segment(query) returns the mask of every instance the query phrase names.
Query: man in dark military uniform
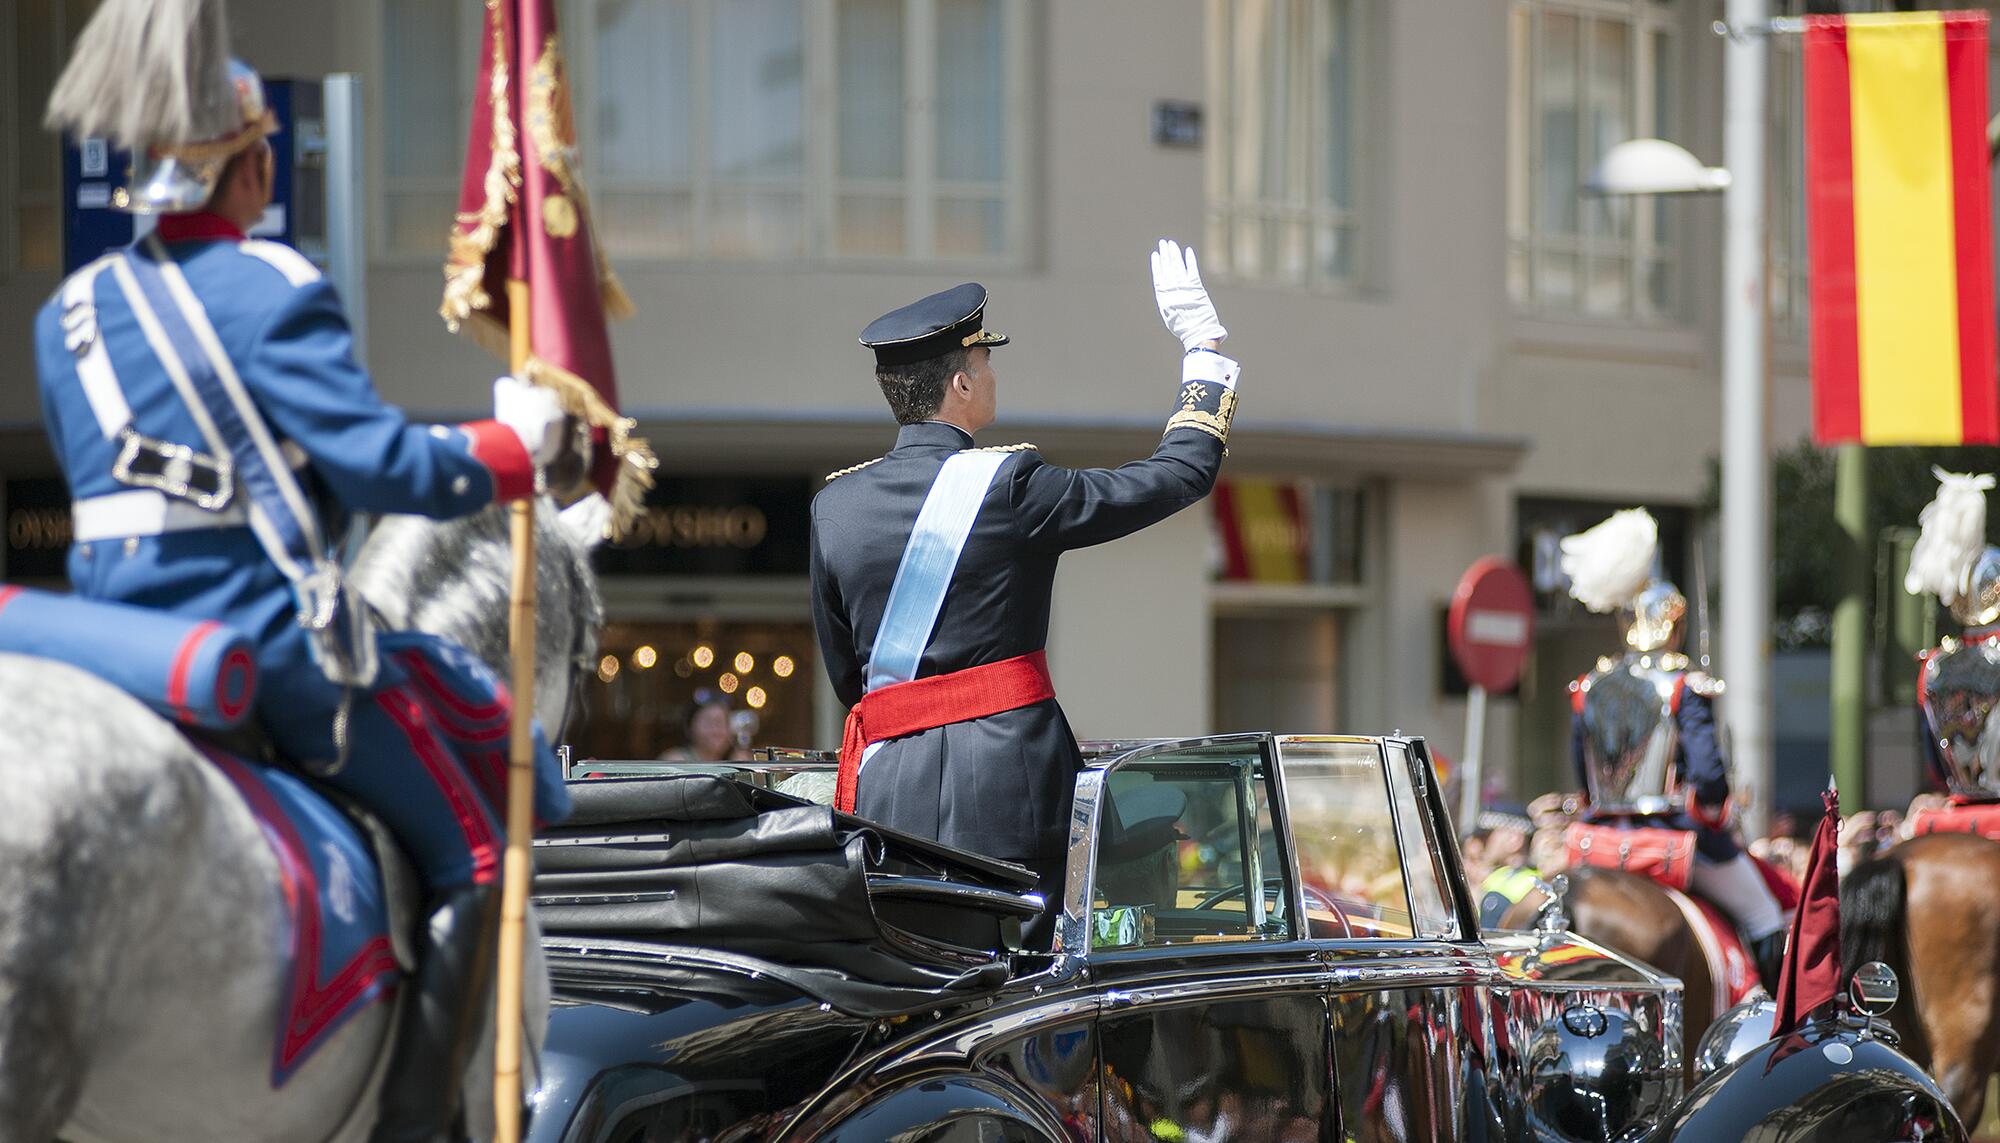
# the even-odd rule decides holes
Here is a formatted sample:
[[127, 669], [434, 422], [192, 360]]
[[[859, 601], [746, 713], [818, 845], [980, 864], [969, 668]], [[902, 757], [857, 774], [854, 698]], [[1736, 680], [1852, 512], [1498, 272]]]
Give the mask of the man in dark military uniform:
[[985, 289], [964, 284], [890, 313], [866, 327], [860, 342], [876, 351], [878, 381], [902, 429], [887, 455], [832, 475], [813, 503], [811, 565], [815, 627], [836, 695], [850, 708], [836, 804], [891, 827], [1027, 866], [1038, 872], [1050, 907], [1030, 937], [1046, 944], [1059, 899], [1074, 780], [1081, 758], [1048, 676], [1045, 653], [1054, 573], [1061, 553], [1126, 536], [1197, 502], [1215, 482], [1235, 404], [1238, 364], [1216, 350], [1226, 333], [1201, 282], [1193, 253], [1164, 240], [1152, 258], [1156, 295], [1164, 320], [1186, 349], [1177, 406], [1153, 455], [1114, 469], [1069, 469], [1047, 463], [1030, 443], [976, 449], [973, 436], [995, 417], [997, 382], [989, 355], [1009, 339], [984, 329]]

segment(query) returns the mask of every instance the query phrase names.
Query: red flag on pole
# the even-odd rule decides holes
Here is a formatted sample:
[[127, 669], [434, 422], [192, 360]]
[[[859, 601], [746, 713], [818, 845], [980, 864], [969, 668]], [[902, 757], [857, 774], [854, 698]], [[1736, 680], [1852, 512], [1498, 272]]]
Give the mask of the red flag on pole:
[[487, 0], [484, 39], [459, 206], [451, 237], [441, 315], [452, 330], [463, 330], [504, 359], [508, 357], [510, 309], [507, 280], [525, 283], [528, 312], [527, 379], [555, 390], [566, 411], [591, 427], [594, 446], [590, 479], [612, 504], [616, 531], [639, 509], [656, 463], [645, 441], [631, 434], [635, 423], [620, 414], [606, 317], [630, 314], [630, 303], [595, 245], [587, 205], [553, 0]]
[[1794, 1031], [1806, 1015], [1837, 997], [1840, 977], [1839, 912], [1837, 854], [1840, 819], [1837, 789], [1830, 788], [1823, 795], [1825, 811], [1814, 836], [1802, 889], [1802, 896], [1789, 935], [1778, 985], [1773, 1035], [1784, 1035]]

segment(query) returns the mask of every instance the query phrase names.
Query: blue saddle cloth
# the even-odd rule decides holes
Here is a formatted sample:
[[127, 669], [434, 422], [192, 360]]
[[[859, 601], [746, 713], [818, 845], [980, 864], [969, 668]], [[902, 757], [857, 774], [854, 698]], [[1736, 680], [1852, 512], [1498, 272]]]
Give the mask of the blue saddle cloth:
[[291, 964], [272, 1053], [272, 1085], [281, 1086], [318, 1046], [355, 1013], [388, 996], [400, 976], [390, 939], [390, 923], [380, 867], [364, 836], [334, 804], [300, 777], [272, 767], [253, 764], [214, 748], [202, 747], [202, 752], [229, 780], [260, 825], [280, 871]]

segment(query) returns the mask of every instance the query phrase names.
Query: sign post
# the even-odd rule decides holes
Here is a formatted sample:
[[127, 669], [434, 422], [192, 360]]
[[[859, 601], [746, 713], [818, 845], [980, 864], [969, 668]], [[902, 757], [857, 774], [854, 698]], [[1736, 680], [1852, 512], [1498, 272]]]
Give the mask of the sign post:
[[1458, 830], [1461, 838], [1475, 830], [1480, 804], [1487, 700], [1490, 691], [1510, 689], [1518, 679], [1532, 641], [1533, 597], [1528, 581], [1515, 565], [1490, 555], [1475, 562], [1459, 580], [1448, 612], [1447, 635], [1453, 658], [1470, 685], [1465, 745], [1460, 777], [1461, 791]]

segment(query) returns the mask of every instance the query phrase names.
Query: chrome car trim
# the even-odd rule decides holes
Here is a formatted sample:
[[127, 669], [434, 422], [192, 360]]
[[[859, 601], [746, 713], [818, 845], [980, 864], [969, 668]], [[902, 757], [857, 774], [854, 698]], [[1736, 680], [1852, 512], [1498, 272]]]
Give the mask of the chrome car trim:
[[972, 1025], [948, 1030], [934, 1037], [896, 1051], [894, 1060], [880, 1070], [882, 1075], [889, 1075], [911, 1068], [970, 1059], [989, 1043], [1021, 1034], [1044, 1025], [1058, 1024], [1096, 1015], [1101, 1006], [1100, 998], [1093, 994], [1080, 994], [1046, 1000], [998, 1014], [983, 1011]]
[[933, 900], [940, 898], [1004, 908], [1024, 917], [1035, 917], [1043, 911], [1043, 902], [1039, 894], [1018, 894], [962, 882], [894, 874], [867, 874], [870, 896], [877, 896]]

